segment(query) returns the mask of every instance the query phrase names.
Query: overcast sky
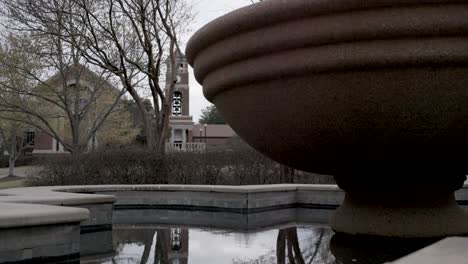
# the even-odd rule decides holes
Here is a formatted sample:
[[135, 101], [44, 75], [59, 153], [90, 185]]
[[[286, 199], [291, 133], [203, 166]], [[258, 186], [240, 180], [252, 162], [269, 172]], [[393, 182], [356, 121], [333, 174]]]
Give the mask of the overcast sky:
[[[193, 26], [191, 27], [194, 33], [203, 26], [214, 19], [241, 7], [251, 4], [251, 0], [191, 0], [196, 14], [195, 20]], [[197, 122], [201, 114], [201, 110], [211, 104], [204, 98], [201, 85], [197, 83], [193, 75], [193, 71], [190, 71], [190, 113], [193, 117], [193, 121]]]

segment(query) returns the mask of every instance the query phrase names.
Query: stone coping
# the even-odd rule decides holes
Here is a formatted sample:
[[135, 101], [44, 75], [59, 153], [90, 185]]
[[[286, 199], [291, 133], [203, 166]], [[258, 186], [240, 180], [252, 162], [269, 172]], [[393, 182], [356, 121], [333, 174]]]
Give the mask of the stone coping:
[[186, 185], [101, 185], [79, 186], [28, 187], [0, 190], [0, 210], [2, 213], [0, 217], [0, 228], [9, 228], [34, 226], [74, 222], [80, 222], [89, 218], [89, 210], [82, 208], [77, 208], [72, 206], [92, 205], [97, 204], [114, 203], [117, 199], [112, 195], [92, 194], [98, 192], [172, 191], [174, 192], [181, 191], [188, 192], [221, 193], [245, 193], [288, 192], [301, 190], [320, 191], [342, 191], [335, 185], [311, 185], [281, 184], [279, 185], [237, 186]]
[[73, 206], [86, 204], [90, 204], [113, 203], [115, 200], [114, 196], [108, 195], [96, 195], [84, 194], [82, 193], [84, 189], [80, 188], [71, 189], [62, 187], [29, 187], [0, 190], [0, 203], [17, 203], [40, 204], [48, 205], [69, 206]]
[[7, 203], [0, 203], [0, 229], [30, 226], [38, 226], [63, 223], [69, 223], [80, 222], [89, 218], [89, 213], [87, 209], [79, 208], [65, 207], [33, 204]]
[[[79, 223], [86, 226], [86, 222], [93, 224], [112, 223], [112, 204], [119, 199], [134, 199], [138, 203], [144, 204], [149, 202], [164, 203], [180, 202], [175, 198], [178, 192], [186, 199], [190, 200], [192, 195], [204, 203], [211, 201], [210, 192], [215, 197], [227, 197], [219, 206], [229, 206], [229, 200], [247, 199], [249, 205], [262, 207], [269, 204], [274, 200], [280, 200], [280, 204], [287, 204], [296, 199], [302, 200], [306, 203], [332, 204], [336, 205], [337, 197], [342, 197], [343, 191], [335, 185], [315, 185], [282, 184], [278, 185], [238, 186], [182, 185], [113, 185], [79, 186], [30, 187], [0, 190], [0, 230], [9, 232], [31, 227], [35, 230], [41, 227], [72, 223], [79, 229]], [[465, 247], [467, 240], [461, 241], [449, 240], [450, 245], [446, 245], [447, 241], [435, 245], [430, 248], [409, 256], [396, 263], [430, 263], [425, 261], [440, 253], [450, 253], [450, 258], [441, 258], [447, 263], [453, 260], [466, 259], [466, 255], [459, 247], [455, 248], [451, 244], [461, 244]], [[262, 223], [269, 218], [269, 214], [279, 214], [271, 210], [254, 214], [247, 220], [249, 224], [258, 228], [258, 223]], [[466, 184], [463, 189], [458, 192], [459, 199], [468, 198], [468, 188]], [[242, 224], [241, 217], [227, 219], [231, 225], [235, 222]], [[151, 192], [158, 192], [163, 199], [157, 199]], [[287, 210], [283, 210], [281, 217], [287, 220]], [[320, 218], [325, 219], [330, 211], [326, 211]], [[108, 193], [114, 195], [103, 195], [94, 193]], [[318, 219], [306, 219], [314, 222]], [[137, 194], [141, 191], [143, 198]], [[119, 212], [125, 215], [125, 210]], [[303, 216], [310, 217], [310, 213]], [[141, 219], [143, 224], [145, 219]]]
[[18, 228], [22, 227], [69, 223], [78, 223], [87, 220], [90, 216], [89, 210], [84, 208], [72, 207], [83, 205], [109, 203], [113, 203], [115, 200], [114, 196], [108, 195], [92, 195], [76, 193], [63, 192], [60, 187], [29, 187], [25, 188], [20, 188], [0, 190], [0, 229], [11, 228]]
[[[158, 191], [220, 193], [229, 193], [248, 194], [274, 192], [291, 192], [298, 191], [337, 192], [341, 193], [344, 192], [335, 185], [276, 184], [278, 185], [226, 186], [202, 185], [100, 185], [78, 186], [30, 187], [0, 190], [0, 210], [2, 213], [0, 216], [0, 228], [42, 225], [58, 223], [77, 222], [85, 220], [89, 217], [89, 210], [81, 208], [74, 208], [73, 206], [113, 203], [117, 200], [114, 195], [92, 194], [99, 192], [103, 193], [110, 192], [114, 193], [119, 192]], [[464, 186], [463, 193], [467, 192], [468, 186]]]
[[299, 184], [276, 184], [272, 185], [253, 185], [239, 186], [217, 185], [99, 185], [58, 187], [57, 191], [90, 193], [97, 192], [111, 192], [134, 191], [179, 191], [202, 192], [234, 193], [252, 193], [273, 192], [290, 191], [303, 190], [326, 191], [342, 191], [335, 185], [317, 185], [307, 184], [303, 185]]

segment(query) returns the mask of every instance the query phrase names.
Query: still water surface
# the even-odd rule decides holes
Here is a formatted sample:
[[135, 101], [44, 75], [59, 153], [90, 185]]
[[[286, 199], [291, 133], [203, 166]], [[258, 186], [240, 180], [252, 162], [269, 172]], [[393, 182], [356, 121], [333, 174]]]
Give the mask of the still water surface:
[[299, 263], [322, 264], [343, 263], [336, 259], [330, 250], [330, 241], [334, 233], [329, 227], [311, 226], [303, 226], [264, 230], [245, 233], [234, 231], [211, 229], [189, 228], [167, 228], [159, 227], [151, 228], [139, 226], [123, 226], [114, 229], [112, 232], [114, 252], [104, 256], [83, 259], [81, 263], [98, 264], [130, 263], [193, 264], [206, 264], [210, 263], [227, 264]]

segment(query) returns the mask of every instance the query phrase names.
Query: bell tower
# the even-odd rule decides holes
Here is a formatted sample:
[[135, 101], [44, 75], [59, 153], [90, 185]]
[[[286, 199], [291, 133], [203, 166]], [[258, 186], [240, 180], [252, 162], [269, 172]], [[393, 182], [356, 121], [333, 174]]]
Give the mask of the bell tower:
[[175, 68], [176, 73], [175, 76], [175, 80], [171, 80], [171, 75], [172, 71], [169, 59], [167, 62], [167, 67], [166, 84], [167, 90], [170, 86], [171, 82], [175, 83], [173, 98], [172, 103], [172, 109], [171, 116], [189, 116], [189, 78], [188, 65], [187, 61], [185, 57], [182, 53], [178, 52], [176, 55]]
[[[193, 119], [189, 112], [190, 102], [190, 95], [188, 63], [183, 53], [179, 52], [176, 55], [175, 68], [171, 70], [171, 64], [169, 58], [166, 62], [167, 69], [166, 80], [166, 93], [173, 82], [174, 84], [174, 88], [171, 105], [171, 114], [169, 118], [169, 125], [171, 128], [171, 132], [168, 143], [171, 145], [171, 148], [179, 148], [183, 149], [192, 137], [192, 129], [194, 124]], [[175, 70], [175, 79], [172, 79], [172, 70]]]

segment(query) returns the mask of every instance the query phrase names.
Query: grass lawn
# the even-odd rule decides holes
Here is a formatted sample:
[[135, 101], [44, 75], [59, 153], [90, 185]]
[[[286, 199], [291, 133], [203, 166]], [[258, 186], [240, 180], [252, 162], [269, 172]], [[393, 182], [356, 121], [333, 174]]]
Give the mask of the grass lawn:
[[40, 171], [40, 167], [36, 166], [22, 166], [20, 167], [16, 167], [15, 171], [15, 175], [19, 175], [18, 176], [10, 177], [12, 176], [7, 176], [8, 174], [8, 168], [0, 168], [0, 189], [6, 189], [11, 188], [24, 187], [25, 185], [25, 178], [29, 175], [35, 175]]
[[5, 189], [12, 188], [23, 187], [24, 185], [25, 180], [24, 178], [16, 177], [8, 177], [0, 179], [0, 189]]

